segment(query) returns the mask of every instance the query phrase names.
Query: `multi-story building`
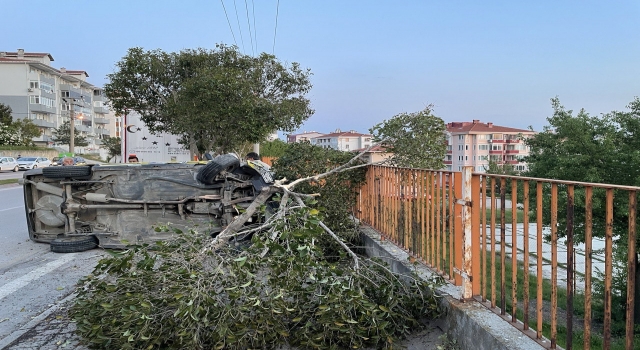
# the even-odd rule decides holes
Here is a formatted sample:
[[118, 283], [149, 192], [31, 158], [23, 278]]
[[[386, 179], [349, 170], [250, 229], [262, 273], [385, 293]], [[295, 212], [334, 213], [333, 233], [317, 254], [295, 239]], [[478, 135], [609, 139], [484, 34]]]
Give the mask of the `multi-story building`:
[[309, 132], [305, 131], [305, 132], [298, 134], [291, 134], [287, 135], [287, 143], [293, 143], [306, 141], [311, 142], [311, 139], [320, 136], [325, 134], [323, 134], [315, 131], [311, 131]]
[[326, 148], [331, 148], [343, 151], [353, 151], [369, 147], [372, 142], [372, 135], [368, 134], [362, 134], [352, 130], [343, 133], [340, 129], [336, 129], [333, 133], [321, 135], [311, 138], [311, 144], [317, 145]]
[[447, 152], [445, 158], [445, 164], [446, 170], [461, 171], [463, 166], [472, 166], [476, 172], [484, 172], [488, 169], [490, 161], [497, 163], [498, 165], [509, 164], [513, 165], [516, 171], [527, 171], [527, 165], [523, 162], [523, 158], [529, 155], [529, 149], [524, 143], [524, 139], [533, 136], [535, 131], [499, 126], [489, 123], [481, 123], [478, 119], [471, 122], [451, 122], [447, 124]]
[[50, 65], [54, 60], [50, 53], [34, 53], [26, 52], [21, 48], [14, 52], [0, 52], [0, 102], [11, 107], [14, 120], [26, 118], [31, 120], [42, 130], [42, 135], [34, 139], [34, 143], [44, 146], [53, 146], [53, 131], [65, 122], [69, 120], [71, 103], [73, 104], [75, 128], [89, 141], [88, 149], [97, 148], [101, 139], [111, 136], [108, 125], [112, 123], [109, 117], [109, 111], [105, 106], [106, 99], [102, 89], [87, 82], [88, 75], [86, 71], [76, 70], [56, 69]]

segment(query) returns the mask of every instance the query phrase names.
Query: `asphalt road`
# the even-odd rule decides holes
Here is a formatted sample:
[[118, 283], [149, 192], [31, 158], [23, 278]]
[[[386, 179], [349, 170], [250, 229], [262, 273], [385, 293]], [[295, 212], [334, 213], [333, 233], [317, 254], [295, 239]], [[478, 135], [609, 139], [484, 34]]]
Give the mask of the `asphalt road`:
[[91, 272], [102, 253], [99, 249], [78, 253], [62, 254], [50, 252], [49, 244], [36, 243], [29, 240], [25, 217], [22, 190], [22, 185], [0, 186], [0, 329], [0, 349], [3, 349], [26, 332], [24, 325], [33, 324], [33, 320], [50, 311], [59, 302], [73, 293], [76, 282], [82, 277]]
[[12, 172], [14, 171], [0, 171], [0, 180], [7, 179], [11, 179], [22, 178], [24, 171]]

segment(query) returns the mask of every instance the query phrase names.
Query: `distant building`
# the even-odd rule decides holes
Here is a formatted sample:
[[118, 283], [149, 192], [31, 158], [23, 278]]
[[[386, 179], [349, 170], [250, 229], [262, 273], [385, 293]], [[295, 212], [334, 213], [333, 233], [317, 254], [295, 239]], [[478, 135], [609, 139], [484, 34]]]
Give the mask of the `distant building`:
[[362, 134], [352, 130], [343, 133], [340, 129], [336, 129], [333, 133], [321, 135], [311, 138], [311, 144], [317, 145], [326, 148], [331, 148], [344, 151], [351, 151], [369, 147], [372, 143], [372, 135], [368, 134]]
[[320, 136], [324, 134], [314, 131], [308, 132], [304, 132], [299, 134], [293, 134], [287, 135], [287, 143], [293, 143], [306, 141], [311, 142], [311, 139]]
[[22, 48], [14, 52], [0, 52], [0, 102], [11, 107], [14, 120], [21, 119], [29, 119], [41, 129], [42, 135], [32, 140], [37, 144], [43, 146], [53, 146], [53, 130], [69, 119], [70, 102], [67, 98], [74, 98], [75, 128], [86, 138], [90, 145], [85, 148], [97, 148], [101, 139], [110, 136], [108, 125], [113, 123], [109, 116], [109, 111], [105, 105], [106, 99], [101, 88], [87, 82], [88, 75], [86, 71], [59, 69], [53, 68], [51, 64], [54, 60], [50, 53], [40, 53], [26, 52]]
[[463, 166], [472, 166], [475, 172], [485, 172], [489, 165], [490, 160], [500, 165], [511, 164], [518, 171], [528, 170], [523, 158], [529, 155], [530, 149], [525, 145], [523, 140], [534, 135], [535, 131], [499, 126], [489, 123], [481, 123], [478, 119], [471, 122], [451, 122], [447, 124], [447, 150], [444, 163], [446, 170], [461, 171]]
[[[376, 145], [370, 149], [365, 152], [360, 158], [367, 163], [375, 163], [383, 161], [391, 158], [393, 154], [387, 151], [387, 150], [384, 146]], [[357, 150], [357, 152], [363, 152], [366, 148]]]

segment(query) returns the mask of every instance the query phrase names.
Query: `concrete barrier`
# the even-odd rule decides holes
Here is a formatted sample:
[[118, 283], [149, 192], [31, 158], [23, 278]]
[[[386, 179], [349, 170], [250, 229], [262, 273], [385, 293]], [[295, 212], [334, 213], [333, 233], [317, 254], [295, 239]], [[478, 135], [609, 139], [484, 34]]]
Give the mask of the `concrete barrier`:
[[[443, 321], [441, 325], [443, 329], [451, 338], [456, 339], [457, 343], [462, 349], [495, 350], [533, 350], [546, 349], [542, 345], [530, 338], [508, 322], [476, 301], [461, 301], [461, 293], [459, 288], [447, 283], [435, 292], [441, 296], [440, 303], [445, 313]], [[408, 254], [393, 243], [380, 239], [380, 233], [369, 227], [361, 226], [361, 234], [366, 252], [369, 257], [377, 257], [387, 262], [393, 271], [399, 273], [407, 273], [414, 272], [422, 278], [427, 279], [435, 274], [423, 264], [410, 262]]]

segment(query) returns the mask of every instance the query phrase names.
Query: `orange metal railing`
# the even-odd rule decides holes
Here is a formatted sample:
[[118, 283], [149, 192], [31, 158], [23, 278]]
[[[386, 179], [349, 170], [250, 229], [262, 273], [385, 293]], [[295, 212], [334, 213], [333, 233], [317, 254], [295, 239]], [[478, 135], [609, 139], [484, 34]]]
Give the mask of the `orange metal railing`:
[[[584, 319], [581, 329], [584, 349], [590, 349], [592, 337], [601, 339], [601, 347], [607, 349], [612, 347], [612, 313], [623, 313], [624, 330], [622, 347], [633, 350], [634, 330], [635, 278], [638, 259], [636, 254], [637, 196], [640, 187], [623, 186], [475, 173], [467, 166], [463, 172], [453, 172], [374, 166], [368, 166], [367, 183], [361, 189], [358, 207], [359, 219], [379, 232], [461, 288], [464, 299], [476, 299], [544, 346], [554, 349], [558, 347], [558, 326], [564, 327], [562, 346], [572, 350], [577, 319]], [[613, 285], [614, 237], [617, 246], [626, 246], [626, 265], [618, 264], [616, 275], [626, 274], [626, 284]], [[626, 299], [622, 308], [612, 305], [613, 296]], [[581, 302], [581, 317], [574, 316], [576, 300]], [[563, 297], [562, 308], [558, 306], [559, 296]], [[563, 324], [557, 324], [562, 311]], [[600, 293], [593, 294], [597, 284]], [[599, 311], [595, 314], [595, 304]]]

